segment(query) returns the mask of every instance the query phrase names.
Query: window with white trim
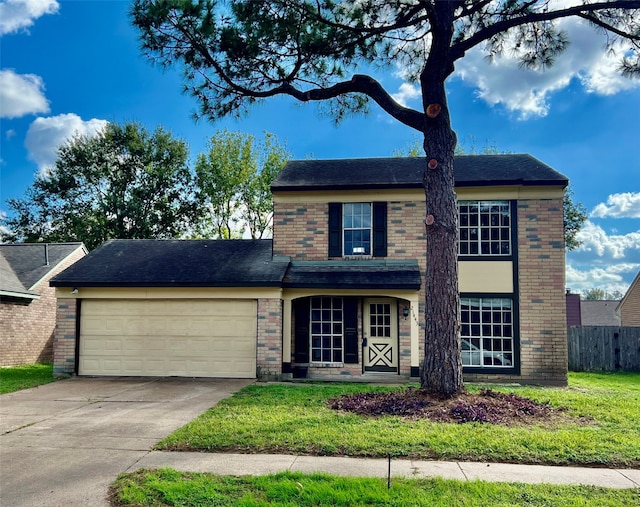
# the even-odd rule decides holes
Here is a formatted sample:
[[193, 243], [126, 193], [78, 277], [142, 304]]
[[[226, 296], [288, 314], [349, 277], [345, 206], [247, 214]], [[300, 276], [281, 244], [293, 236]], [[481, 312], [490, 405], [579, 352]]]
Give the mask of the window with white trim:
[[310, 318], [311, 362], [320, 363], [343, 363], [343, 299], [339, 297], [312, 297], [310, 305]]
[[459, 240], [458, 247], [458, 254], [464, 256], [510, 256], [512, 251], [511, 242], [511, 207], [509, 201], [458, 201]]
[[371, 255], [372, 221], [372, 208], [371, 203], [345, 203], [343, 206], [343, 244], [345, 256], [358, 255]]
[[513, 301], [508, 298], [461, 298], [461, 315], [462, 365], [468, 367], [511, 368], [514, 363], [514, 344]]

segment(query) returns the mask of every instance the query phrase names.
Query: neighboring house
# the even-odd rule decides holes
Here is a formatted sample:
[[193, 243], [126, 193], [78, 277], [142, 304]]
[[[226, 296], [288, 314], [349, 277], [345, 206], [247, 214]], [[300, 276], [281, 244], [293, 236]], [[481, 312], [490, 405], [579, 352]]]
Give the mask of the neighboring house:
[[617, 311], [620, 301], [616, 300], [582, 300], [579, 294], [574, 294], [567, 290], [566, 297], [567, 326], [573, 327], [580, 326], [621, 326], [621, 320]]
[[[422, 179], [425, 162], [422, 158], [290, 161], [273, 184], [274, 215], [273, 240], [195, 241], [110, 241], [52, 281], [58, 290], [59, 304], [55, 370], [58, 374], [103, 375], [160, 375], [281, 378], [306, 374], [313, 379], [411, 378], [419, 375], [424, 349], [425, 274], [428, 264], [425, 253], [425, 206]], [[459, 286], [461, 297], [462, 360], [466, 379], [529, 383], [566, 384], [567, 352], [564, 262], [563, 197], [568, 179], [529, 155], [458, 156], [454, 164], [459, 213]]]
[[627, 327], [631, 327], [640, 326], [640, 273], [639, 271], [623, 298], [618, 305], [616, 311], [620, 318], [620, 325]]
[[81, 243], [48, 244], [44, 243], [0, 244], [0, 366], [10, 366], [40, 362], [51, 362], [53, 358], [52, 344], [56, 317], [56, 300], [55, 289], [49, 286], [49, 280], [88, 253]]
[[567, 289], [565, 297], [566, 297], [566, 312], [567, 326], [573, 327], [582, 325], [581, 306], [581, 299], [580, 294], [571, 293], [569, 289]]

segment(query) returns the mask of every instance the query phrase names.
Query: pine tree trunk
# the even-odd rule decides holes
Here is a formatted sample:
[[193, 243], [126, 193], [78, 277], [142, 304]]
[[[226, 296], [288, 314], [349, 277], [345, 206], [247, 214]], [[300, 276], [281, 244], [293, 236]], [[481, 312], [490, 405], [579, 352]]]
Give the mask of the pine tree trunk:
[[[446, 398], [455, 396], [464, 390], [460, 350], [458, 273], [457, 254], [457, 212], [454, 182], [453, 164], [456, 136], [451, 127], [445, 89], [445, 79], [454, 70], [436, 58], [430, 57], [421, 76], [423, 104], [426, 115], [424, 131], [425, 139], [426, 166], [423, 180], [426, 194], [426, 287], [425, 316], [426, 320], [425, 353], [421, 378], [422, 387], [437, 396]], [[434, 32], [431, 55], [446, 55], [446, 49], [436, 47], [440, 45], [448, 47], [452, 33], [445, 28], [452, 27], [451, 19], [441, 19], [443, 30]], [[440, 4], [442, 18], [448, 18], [452, 13], [447, 6]]]
[[[453, 172], [453, 155], [455, 134], [449, 129], [430, 129], [425, 139], [425, 150], [427, 154], [427, 165], [424, 176], [424, 182], [426, 197], [426, 219], [427, 243], [426, 247], [425, 354], [422, 373], [422, 386], [433, 394], [442, 397], [451, 397], [461, 392], [463, 388], [459, 330], [459, 304], [457, 250], [457, 214]], [[434, 166], [433, 160], [437, 161], [437, 168], [431, 169], [429, 165]]]

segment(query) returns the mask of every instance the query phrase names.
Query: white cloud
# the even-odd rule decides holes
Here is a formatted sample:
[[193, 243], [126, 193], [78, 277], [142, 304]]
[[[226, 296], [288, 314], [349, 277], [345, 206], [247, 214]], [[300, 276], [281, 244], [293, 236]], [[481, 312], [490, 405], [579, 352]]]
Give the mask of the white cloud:
[[606, 261], [619, 261], [623, 259], [627, 260], [632, 257], [640, 261], [640, 230], [623, 235], [608, 235], [604, 229], [591, 221], [587, 220], [577, 235], [577, 239], [583, 243], [576, 251], [577, 254], [584, 253], [592, 254]]
[[513, 55], [506, 54], [491, 63], [486, 61], [482, 48], [478, 47], [468, 52], [464, 58], [458, 61], [456, 75], [478, 89], [477, 93], [479, 97], [491, 105], [501, 104], [510, 111], [518, 112], [521, 118], [546, 115], [549, 109], [548, 99], [552, 93], [568, 86], [573, 79], [579, 80], [587, 92], [608, 95], [640, 86], [640, 80], [633, 80], [622, 77], [617, 70], [623, 47], [619, 45], [614, 53], [605, 51], [606, 37], [595, 30], [584, 21], [572, 18], [568, 18], [558, 21], [558, 27], [566, 32], [571, 42], [565, 52], [558, 57], [554, 65], [544, 71], [529, 70], [520, 68], [517, 58]]
[[627, 192], [625, 193], [613, 194], [608, 197], [606, 204], [601, 203], [596, 206], [591, 213], [591, 217], [612, 218], [640, 218], [640, 192]]
[[571, 289], [572, 293], [577, 293], [594, 288], [599, 288], [611, 293], [618, 291], [624, 294], [640, 268], [640, 264], [623, 264], [606, 268], [599, 267], [583, 270], [578, 269], [568, 263], [566, 270], [566, 287]]
[[59, 8], [59, 3], [55, 0], [5, 0], [0, 5], [0, 35], [8, 34], [33, 25], [34, 20], [46, 14], [53, 14], [57, 12]]
[[624, 293], [630, 284], [640, 268], [640, 230], [624, 234], [609, 234], [602, 227], [587, 219], [577, 237], [583, 243], [577, 250], [567, 253], [566, 283], [573, 292], [579, 292], [593, 288], [602, 288], [608, 292], [619, 291]]
[[[0, 223], [0, 243], [6, 241], [13, 236], [12, 231], [4, 223]], [[0, 222], [1, 222], [7, 219], [7, 215], [6, 211], [0, 209]]]
[[421, 92], [419, 88], [411, 84], [405, 82], [401, 84], [399, 89], [397, 93], [392, 95], [392, 98], [403, 106], [407, 106], [409, 100], [417, 98], [421, 96]]
[[49, 169], [57, 158], [57, 149], [66, 142], [77, 135], [93, 135], [104, 128], [108, 122], [100, 119], [92, 119], [84, 122], [77, 114], [70, 113], [51, 117], [45, 117], [37, 118], [30, 126], [26, 134], [25, 145], [28, 151], [30, 159], [37, 163], [40, 175], [46, 175]]
[[43, 113], [49, 113], [49, 103], [44, 94], [44, 84], [42, 80], [39, 76], [32, 74], [25, 74], [21, 75], [16, 73], [10, 69], [0, 70], [0, 118], [17, 118], [28, 114]]

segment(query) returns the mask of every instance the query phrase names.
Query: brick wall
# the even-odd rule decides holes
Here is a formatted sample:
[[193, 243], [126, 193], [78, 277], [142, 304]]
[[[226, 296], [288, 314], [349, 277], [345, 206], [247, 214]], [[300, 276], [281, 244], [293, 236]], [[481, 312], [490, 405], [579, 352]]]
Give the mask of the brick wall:
[[258, 298], [257, 323], [257, 377], [261, 380], [272, 380], [280, 377], [282, 370], [282, 303], [279, 298]]
[[54, 377], [61, 377], [73, 375], [75, 371], [75, 359], [77, 324], [78, 300], [71, 298], [59, 298], [57, 301], [57, 308], [55, 332], [55, 336], [53, 342], [53, 353]]
[[32, 290], [40, 295], [40, 299], [34, 300], [27, 304], [15, 302], [11, 300], [0, 302], [0, 327], [2, 331], [0, 337], [0, 366], [9, 366], [42, 362], [51, 362], [53, 358], [53, 349], [54, 331], [56, 323], [56, 302], [55, 289], [49, 286], [49, 280], [85, 255], [83, 249], [78, 249], [37, 284]]
[[328, 207], [327, 203], [304, 204], [300, 203], [274, 203], [273, 249], [276, 256], [289, 256], [293, 259], [302, 260], [326, 260], [328, 252]]
[[565, 257], [562, 199], [531, 200], [518, 203], [518, 234], [519, 266], [518, 281], [520, 294], [521, 368], [521, 379], [526, 382], [539, 382], [564, 385], [567, 381], [567, 344], [565, 282]]

